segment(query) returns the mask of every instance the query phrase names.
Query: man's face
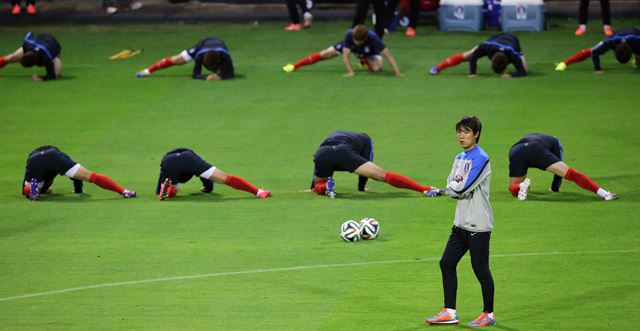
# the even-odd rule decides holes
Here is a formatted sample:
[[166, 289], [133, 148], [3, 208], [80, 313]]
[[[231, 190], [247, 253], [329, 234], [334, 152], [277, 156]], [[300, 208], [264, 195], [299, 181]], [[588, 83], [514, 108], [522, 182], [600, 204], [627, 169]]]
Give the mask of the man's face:
[[360, 46], [364, 44], [366, 41], [366, 39], [360, 40], [352, 39], [354, 43], [356, 46]]
[[474, 134], [472, 130], [470, 128], [466, 127], [462, 127], [457, 130], [457, 136], [460, 146], [466, 151], [472, 149], [476, 144], [477, 134]]

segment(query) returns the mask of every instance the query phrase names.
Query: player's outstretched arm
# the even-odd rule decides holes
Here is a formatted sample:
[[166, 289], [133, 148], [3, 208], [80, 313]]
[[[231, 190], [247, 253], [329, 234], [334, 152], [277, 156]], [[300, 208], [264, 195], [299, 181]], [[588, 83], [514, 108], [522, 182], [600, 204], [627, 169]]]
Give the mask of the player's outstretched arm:
[[349, 58], [351, 51], [350, 49], [345, 47], [343, 50], [342, 54], [343, 64], [344, 64], [347, 71], [347, 73], [342, 76], [346, 77], [349, 77], [354, 76], [354, 72]]
[[396, 77], [403, 77], [405, 76], [400, 70], [394, 58], [388, 48], [385, 48], [381, 53], [383, 54], [389, 63]]

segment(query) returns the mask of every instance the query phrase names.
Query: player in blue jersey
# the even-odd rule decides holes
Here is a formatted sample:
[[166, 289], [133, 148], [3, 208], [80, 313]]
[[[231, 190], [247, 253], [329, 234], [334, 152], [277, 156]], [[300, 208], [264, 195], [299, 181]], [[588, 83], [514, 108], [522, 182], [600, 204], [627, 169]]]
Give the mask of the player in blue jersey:
[[61, 47], [58, 41], [52, 35], [43, 34], [35, 36], [30, 32], [24, 38], [24, 44], [14, 52], [5, 56], [0, 56], [0, 69], [10, 63], [20, 62], [23, 67], [29, 68], [34, 66], [45, 67], [46, 71], [46, 75], [42, 76], [34, 74], [30, 77], [34, 81], [40, 81], [58, 79], [61, 75], [61, 68], [62, 64], [60, 59]]
[[441, 259], [439, 263], [442, 274], [444, 297], [444, 308], [436, 315], [424, 320], [430, 324], [459, 324], [456, 308], [457, 278], [457, 265], [466, 252], [470, 252], [472, 268], [481, 286], [483, 301], [483, 313], [467, 325], [472, 327], [493, 326], [496, 322], [493, 312], [494, 298], [494, 283], [489, 266], [489, 250], [491, 234], [494, 221], [492, 209], [489, 201], [491, 170], [488, 155], [478, 145], [481, 134], [482, 126], [480, 121], [476, 116], [471, 117], [463, 117], [456, 125], [457, 138], [460, 145], [464, 151], [455, 157], [452, 169], [447, 179], [446, 193], [457, 201], [454, 220], [454, 224]]
[[563, 149], [561, 143], [556, 137], [544, 134], [534, 133], [525, 136], [512, 146], [509, 153], [509, 174], [510, 178], [509, 189], [512, 195], [521, 200], [527, 199], [531, 183], [530, 179], [526, 177], [528, 168], [536, 168], [554, 173], [554, 175], [550, 190], [553, 192], [559, 192], [560, 186], [563, 178], [574, 182], [583, 189], [590, 191], [607, 201], [617, 199], [617, 194], [608, 191], [602, 188], [588, 176], [568, 166], [563, 160]]
[[[183, 51], [178, 55], [167, 57], [158, 61], [146, 69], [136, 72], [136, 77], [145, 77], [150, 76], [153, 72], [170, 67], [174, 65], [182, 65], [190, 62], [195, 61], [192, 74], [193, 79], [210, 80], [224, 80], [234, 78], [234, 69], [232, 59], [226, 44], [220, 39], [216, 38], [208, 38], [202, 40], [192, 47]], [[202, 73], [202, 65], [212, 73], [204, 74]]]
[[[431, 68], [429, 72], [430, 75], [436, 75], [445, 69], [459, 64], [467, 60], [470, 65], [470, 78], [477, 78], [477, 60], [485, 56], [491, 60], [491, 66], [493, 71], [498, 74], [501, 74], [503, 78], [527, 76], [527, 67], [526, 60], [522, 52], [518, 38], [511, 34], [505, 33], [501, 33], [490, 38], [486, 41], [478, 45], [466, 52], [453, 55], [449, 57], [438, 65]], [[506, 73], [505, 70], [509, 64], [513, 64], [516, 70], [513, 74]]]
[[321, 143], [314, 156], [314, 173], [310, 189], [320, 195], [327, 195], [332, 198], [335, 196], [335, 184], [332, 177], [335, 171], [346, 171], [359, 174], [358, 191], [364, 191], [369, 178], [379, 181], [383, 181], [395, 187], [413, 190], [424, 194], [429, 197], [440, 196], [443, 191], [439, 189], [423, 185], [405, 176], [385, 170], [373, 163], [373, 140], [365, 133], [346, 131], [334, 131]]
[[381, 71], [383, 66], [382, 59], [382, 55], [386, 58], [396, 76], [405, 76], [400, 71], [395, 60], [387, 47], [375, 33], [368, 31], [364, 25], [358, 25], [351, 29], [347, 30], [343, 40], [328, 48], [320, 52], [314, 53], [307, 56], [292, 64], [288, 64], [283, 67], [283, 71], [290, 73], [305, 65], [310, 65], [320, 61], [334, 58], [341, 54], [345, 66], [347, 70], [346, 76], [353, 76], [354, 72], [349, 57], [352, 52], [360, 60], [360, 64], [367, 67], [369, 71], [376, 72]]
[[201, 191], [205, 193], [209, 193], [213, 191], [214, 183], [223, 183], [235, 189], [248, 192], [261, 199], [265, 199], [271, 195], [270, 191], [258, 188], [239, 176], [227, 175], [218, 168], [208, 163], [204, 160], [192, 150], [187, 148], [179, 148], [170, 151], [163, 156], [161, 163], [161, 169], [156, 189], [156, 193], [161, 200], [166, 200], [176, 195], [179, 188], [179, 184], [188, 182], [194, 176], [198, 176], [203, 184]]
[[73, 181], [74, 187], [74, 193], [83, 193], [83, 181], [90, 182], [104, 189], [113, 191], [121, 195], [125, 198], [132, 198], [136, 197], [136, 192], [125, 189], [119, 185], [108, 176], [89, 171], [78, 163], [73, 160], [66, 154], [54, 146], [43, 146], [36, 149], [30, 153], [27, 160], [25, 174], [22, 188], [22, 192], [25, 197], [33, 201], [38, 200], [41, 194], [51, 193], [50, 187], [53, 183], [54, 178], [58, 175], [64, 175], [68, 177]]
[[633, 65], [637, 68], [640, 64], [640, 29], [633, 27], [621, 28], [611, 37], [605, 39], [593, 47], [582, 50], [574, 54], [562, 62], [556, 65], [556, 71], [565, 71], [568, 65], [586, 60], [587, 58], [591, 57], [594, 67], [595, 73], [603, 73], [600, 63], [600, 56], [613, 49], [617, 60], [622, 64], [628, 63], [634, 57]]

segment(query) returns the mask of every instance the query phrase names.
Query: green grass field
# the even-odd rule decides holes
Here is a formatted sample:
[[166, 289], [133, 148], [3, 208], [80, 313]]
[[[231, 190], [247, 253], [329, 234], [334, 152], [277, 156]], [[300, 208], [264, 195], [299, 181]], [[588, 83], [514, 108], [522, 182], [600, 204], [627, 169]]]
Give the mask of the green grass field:
[[[428, 328], [423, 319], [440, 311], [443, 303], [439, 263], [452, 223], [456, 200], [445, 198], [430, 199], [374, 181], [368, 193], [356, 192], [357, 177], [343, 172], [335, 175], [339, 199], [332, 200], [299, 191], [309, 186], [314, 149], [335, 128], [367, 132], [375, 139], [376, 164], [430, 185], [443, 186], [455, 155], [460, 152], [453, 125], [462, 115], [473, 114], [482, 119], [484, 128], [480, 144], [491, 157], [495, 228], [493, 233], [491, 266], [496, 286], [495, 310], [498, 330], [632, 330], [640, 323], [639, 157], [639, 71], [616, 63], [612, 53], [603, 56], [604, 75], [594, 75], [590, 60], [570, 67], [566, 72], [555, 73], [552, 65], [578, 50], [595, 45], [603, 37], [595, 27], [583, 38], [573, 38], [574, 22], [551, 21], [549, 32], [517, 34], [530, 66], [530, 78], [503, 80], [490, 73], [488, 60], [479, 61], [479, 79], [467, 79], [467, 63], [432, 78], [425, 71], [451, 54], [468, 49], [497, 32], [441, 33], [433, 24], [421, 27], [411, 40], [396, 32], [384, 39], [406, 77], [394, 78], [389, 71], [376, 75], [358, 71], [354, 78], [343, 78], [344, 69], [339, 59], [323, 62], [288, 75], [280, 67], [337, 42], [342, 36], [348, 22], [318, 22], [311, 30], [285, 34], [281, 23], [188, 25], [41, 26], [32, 31], [55, 35], [62, 44], [63, 80], [32, 84], [29, 77], [34, 71], [10, 64], [0, 72], [0, 330], [420, 330]], [[566, 162], [621, 196], [618, 201], [606, 202], [566, 181], [560, 194], [548, 192], [552, 175], [533, 169], [529, 175], [533, 183], [529, 201], [517, 201], [507, 192], [509, 147], [530, 131], [554, 134], [563, 142]], [[19, 194], [27, 153], [45, 143], [59, 147], [88, 169], [105, 173], [140, 196], [130, 201], [86, 183], [84, 195], [71, 194], [71, 182], [58, 176], [53, 193], [32, 204]], [[274, 198], [261, 200], [219, 184], [212, 195], [200, 194], [198, 179], [185, 184], [176, 200], [160, 203], [153, 194], [161, 157], [171, 148], [187, 146], [221, 169], [272, 190]], [[165, 56], [176, 54], [208, 35], [224, 38], [232, 53], [239, 78], [219, 83], [191, 80], [191, 64], [162, 71], [147, 79], [135, 79], [134, 72]], [[462, 324], [438, 329], [461, 329], [482, 311], [480, 288], [466, 257], [459, 265], [458, 310]], [[373, 242], [344, 243], [337, 234], [343, 220], [375, 217], [381, 222], [381, 236]], [[0, 27], [0, 54], [10, 53], [20, 45], [26, 29]], [[128, 47], [145, 48], [144, 54], [122, 61], [107, 61], [108, 56]], [[639, 26], [638, 19], [615, 23]]]

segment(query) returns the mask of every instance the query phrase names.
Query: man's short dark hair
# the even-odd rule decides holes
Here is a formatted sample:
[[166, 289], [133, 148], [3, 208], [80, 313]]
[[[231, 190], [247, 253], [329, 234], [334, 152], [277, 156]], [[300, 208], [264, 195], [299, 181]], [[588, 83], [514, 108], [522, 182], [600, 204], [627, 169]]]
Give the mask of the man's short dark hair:
[[360, 24], [354, 27], [352, 33], [352, 37], [354, 41], [363, 42], [368, 38], [368, 31], [367, 29], [364, 25]]
[[494, 72], [498, 74], [502, 74], [505, 70], [508, 64], [508, 59], [505, 53], [503, 52], [496, 52], [491, 59], [492, 63], [491, 67]]
[[632, 51], [631, 47], [628, 43], [624, 42], [619, 44], [615, 47], [615, 56], [619, 63], [624, 64], [628, 62], [631, 59]]
[[475, 116], [464, 116], [461, 120], [456, 123], [456, 131], [459, 131], [465, 128], [467, 128], [471, 130], [474, 134], [478, 133], [478, 136], [475, 143], [479, 143], [481, 133], [482, 129], [482, 125], [480, 119]]
[[209, 51], [204, 53], [203, 58], [203, 64], [207, 69], [214, 72], [219, 65], [221, 61], [221, 55], [219, 51]]
[[28, 52], [24, 52], [22, 57], [20, 61], [22, 66], [28, 68], [33, 66], [37, 64], [38, 62], [38, 55], [33, 51], [26, 51]]

